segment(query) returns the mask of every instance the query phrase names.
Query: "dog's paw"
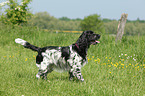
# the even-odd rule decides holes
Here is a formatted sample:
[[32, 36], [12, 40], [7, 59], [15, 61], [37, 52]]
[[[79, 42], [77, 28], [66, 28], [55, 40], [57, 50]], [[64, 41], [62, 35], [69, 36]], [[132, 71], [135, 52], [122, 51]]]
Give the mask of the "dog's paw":
[[84, 79], [81, 79], [81, 82], [84, 82]]

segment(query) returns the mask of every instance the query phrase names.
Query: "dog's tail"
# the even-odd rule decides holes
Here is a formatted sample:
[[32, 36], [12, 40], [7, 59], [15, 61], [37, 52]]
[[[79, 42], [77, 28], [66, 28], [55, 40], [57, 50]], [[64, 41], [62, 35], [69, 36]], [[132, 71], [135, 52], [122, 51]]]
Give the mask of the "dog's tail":
[[18, 38], [14, 40], [16, 41], [15, 42], [22, 45], [26, 48], [30, 49], [34, 51], [37, 51], [38, 52], [40, 48], [30, 44], [30, 43], [22, 39]]

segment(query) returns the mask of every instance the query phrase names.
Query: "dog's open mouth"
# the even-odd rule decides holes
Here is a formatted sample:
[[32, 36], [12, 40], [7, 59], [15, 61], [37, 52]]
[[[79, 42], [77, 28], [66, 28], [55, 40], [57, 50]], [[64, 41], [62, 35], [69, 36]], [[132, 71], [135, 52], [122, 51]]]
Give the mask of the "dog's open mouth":
[[93, 45], [100, 43], [101, 42], [96, 40], [90, 43], [92, 44]]

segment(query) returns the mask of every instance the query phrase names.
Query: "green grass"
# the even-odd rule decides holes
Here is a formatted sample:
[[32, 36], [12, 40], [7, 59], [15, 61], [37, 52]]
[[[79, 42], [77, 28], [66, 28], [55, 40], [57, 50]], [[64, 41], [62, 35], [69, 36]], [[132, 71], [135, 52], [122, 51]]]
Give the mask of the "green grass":
[[103, 35], [100, 40], [101, 43], [95, 46], [92, 45], [88, 51], [88, 63], [82, 69], [82, 74], [86, 82], [79, 82], [78, 80], [68, 81], [68, 73], [61, 73], [53, 72], [50, 74], [48, 74], [48, 81], [42, 80], [37, 80], [35, 76], [37, 73], [38, 69], [35, 64], [35, 57], [37, 53], [30, 50], [26, 49], [19, 45], [14, 42], [15, 38], [20, 38], [24, 39], [32, 44], [42, 47], [51, 45], [60, 46], [66, 46], [70, 45], [76, 41], [80, 34], [64, 33], [54, 33], [44, 32], [38, 29], [34, 28], [24, 27], [18, 28], [0, 28], [0, 55], [1, 53], [0, 62], [0, 82], [1, 80], [0, 89], [0, 95], [3, 96], [7, 95], [10, 96], [52, 96], [50, 95], [59, 96], [68, 96], [72, 95], [79, 96], [137, 96], [137, 95], [141, 96], [145, 95], [145, 55], [145, 36], [127, 36], [123, 38], [122, 42], [115, 45], [115, 37], [111, 36]]

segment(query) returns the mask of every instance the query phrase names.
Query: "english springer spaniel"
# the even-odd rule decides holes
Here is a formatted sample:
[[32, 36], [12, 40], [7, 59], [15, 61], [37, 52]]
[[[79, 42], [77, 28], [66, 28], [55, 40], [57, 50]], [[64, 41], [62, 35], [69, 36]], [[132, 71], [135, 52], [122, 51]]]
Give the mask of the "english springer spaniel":
[[97, 41], [100, 37], [100, 35], [98, 34], [96, 34], [92, 31], [84, 31], [76, 42], [76, 43], [73, 44], [69, 46], [63, 47], [52, 46], [44, 47], [43, 48], [37, 47], [31, 44], [26, 41], [19, 38], [15, 39], [15, 42], [20, 44], [24, 46], [24, 47], [38, 52], [38, 55], [36, 57], [36, 64], [39, 69], [39, 70], [36, 76], [38, 78], [47, 79], [47, 74], [53, 71], [53, 70], [58, 71], [68, 71], [69, 73], [69, 80], [72, 80], [74, 76], [75, 77], [81, 81], [84, 81], [84, 79], [81, 73], [81, 67], [83, 67], [87, 62], [87, 51], [90, 46], [90, 45], [94, 45], [101, 42]]

